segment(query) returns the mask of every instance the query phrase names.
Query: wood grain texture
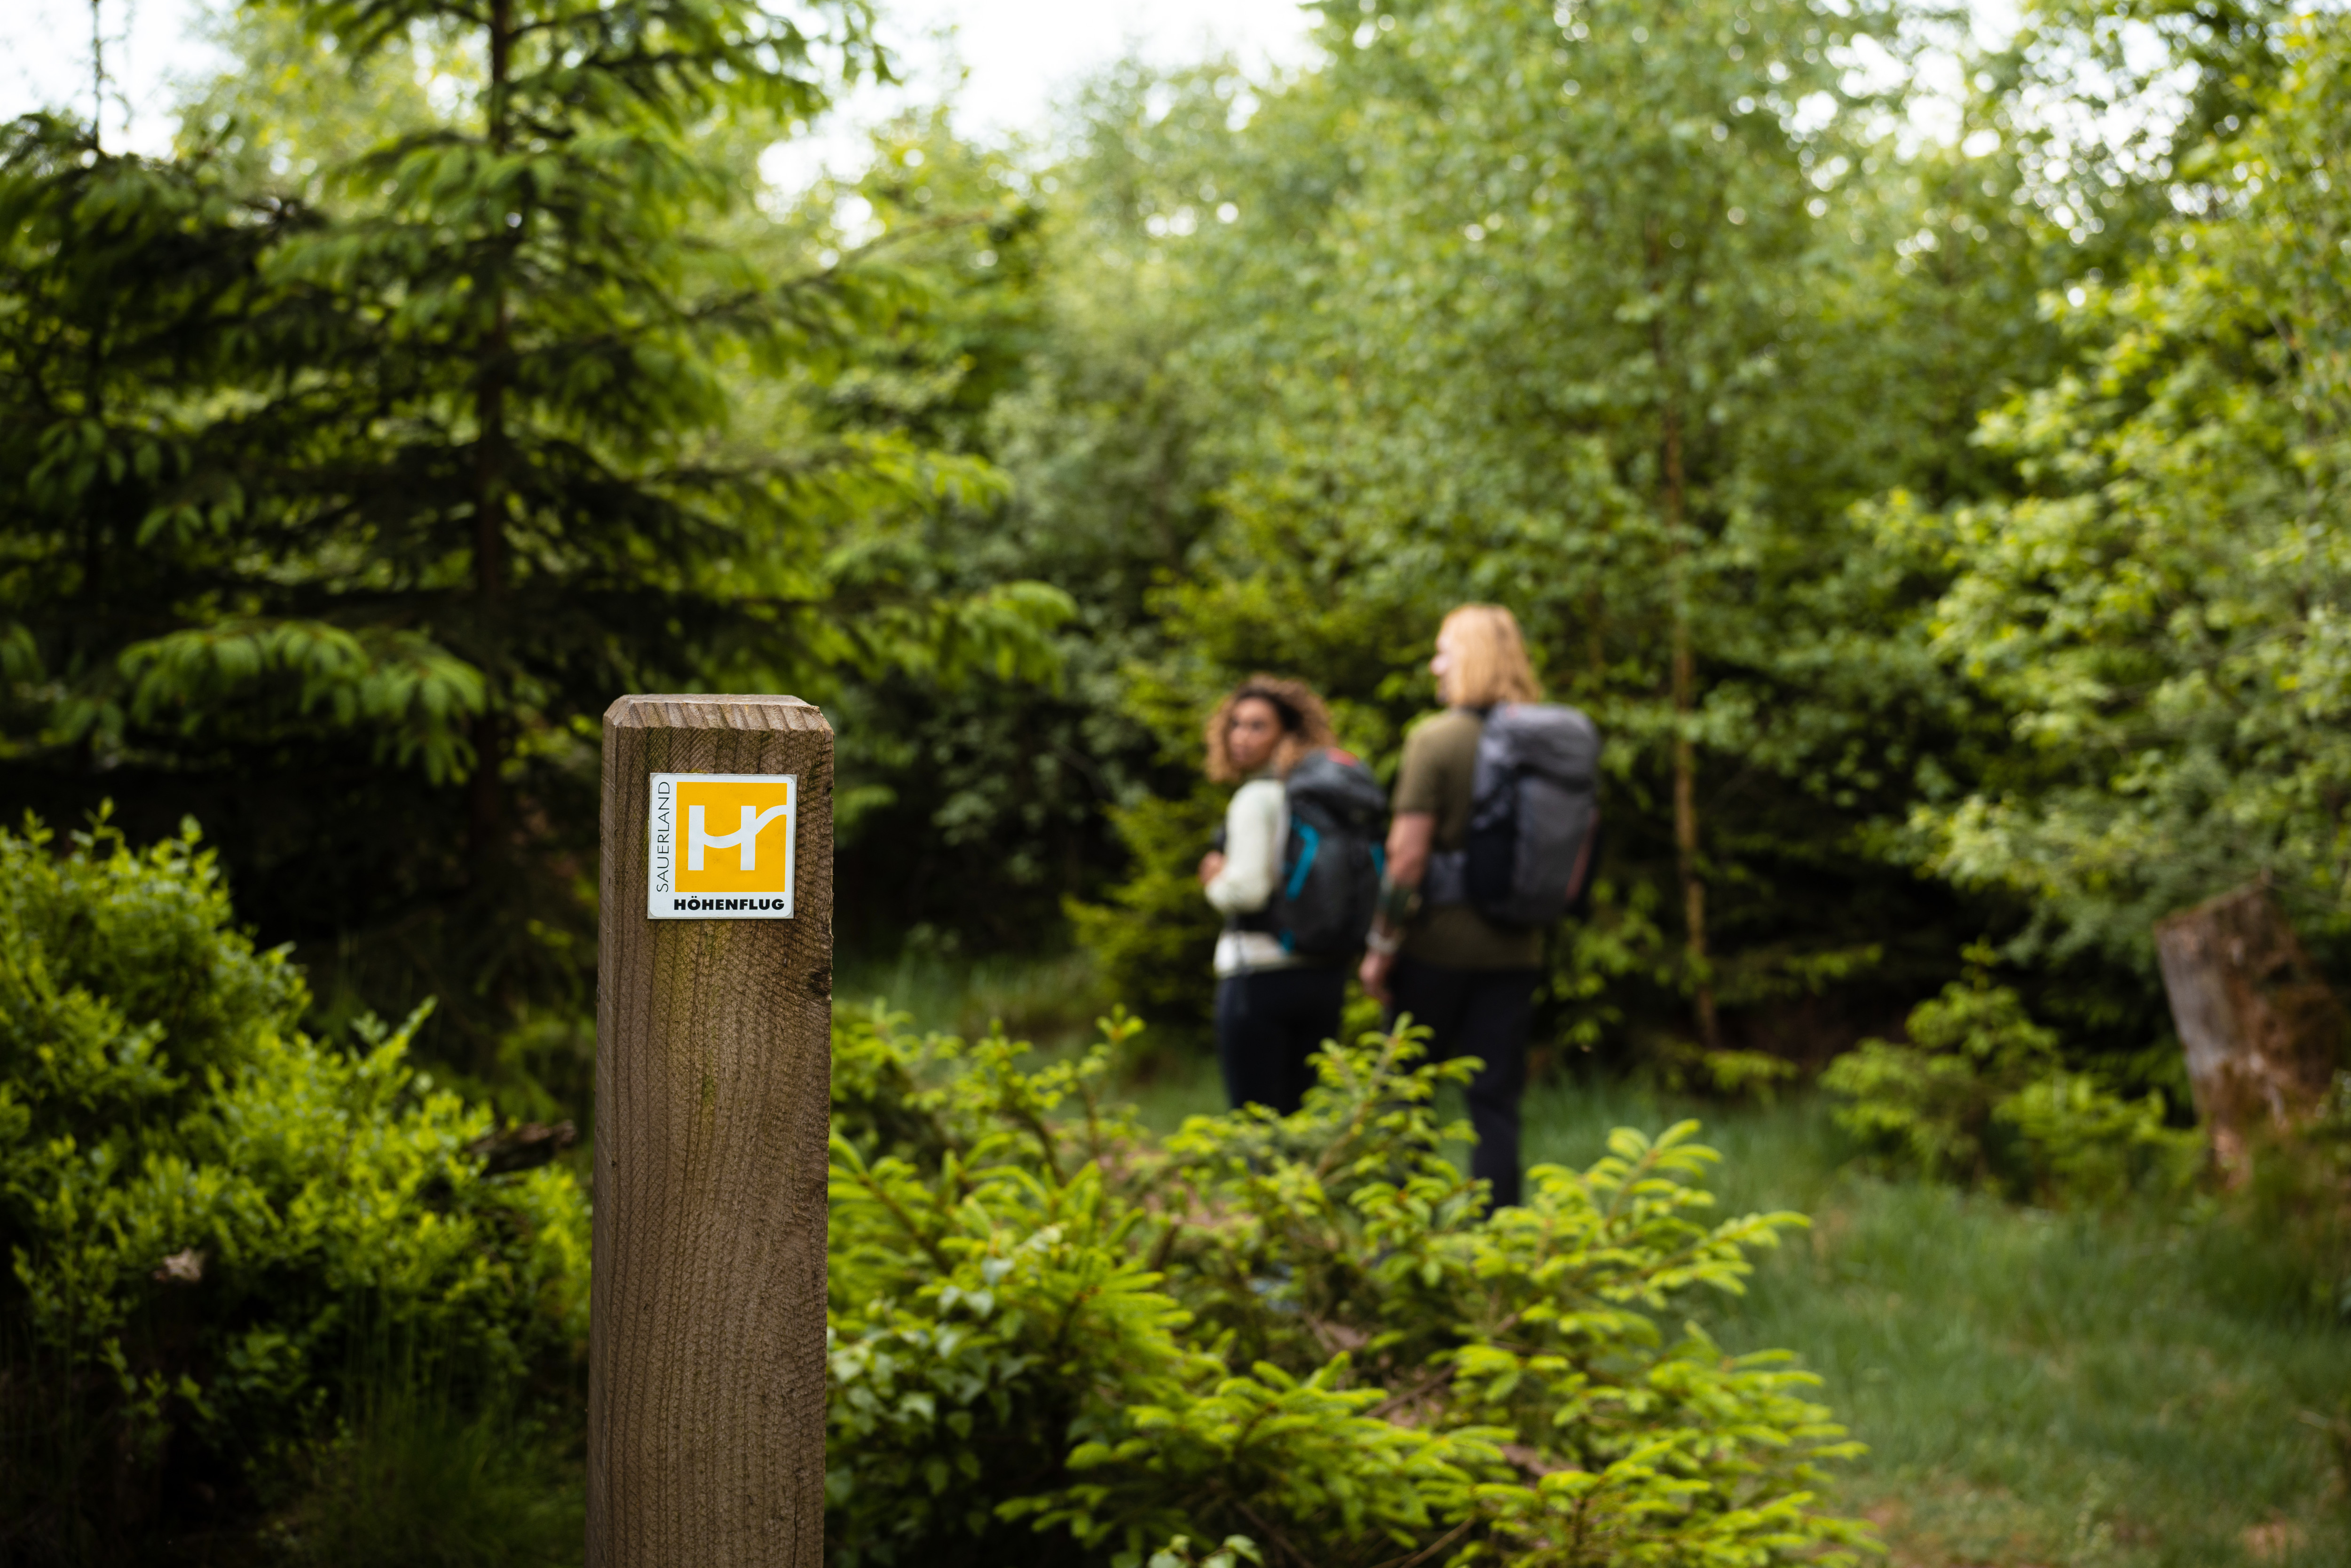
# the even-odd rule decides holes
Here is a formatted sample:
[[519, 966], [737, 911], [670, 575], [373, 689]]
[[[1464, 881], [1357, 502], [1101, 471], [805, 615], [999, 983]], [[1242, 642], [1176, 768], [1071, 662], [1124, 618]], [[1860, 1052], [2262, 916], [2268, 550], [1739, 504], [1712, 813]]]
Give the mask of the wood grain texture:
[[[819, 709], [787, 696], [650, 695], [620, 698], [604, 716], [587, 1551], [588, 1568], [817, 1568], [820, 1562], [825, 1413], [824, 1299], [832, 925], [832, 731]], [[788, 920], [648, 920], [649, 775], [656, 771], [799, 774], [795, 917]]]

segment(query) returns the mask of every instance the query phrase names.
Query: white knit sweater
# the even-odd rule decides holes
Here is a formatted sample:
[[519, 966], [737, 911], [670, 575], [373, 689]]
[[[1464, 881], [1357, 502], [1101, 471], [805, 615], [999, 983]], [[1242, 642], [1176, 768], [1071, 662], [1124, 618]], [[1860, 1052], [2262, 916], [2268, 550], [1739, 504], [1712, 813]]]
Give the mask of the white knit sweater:
[[[1226, 818], [1226, 865], [1207, 885], [1206, 894], [1212, 905], [1226, 915], [1251, 915], [1265, 908], [1277, 885], [1287, 830], [1286, 792], [1281, 779], [1263, 774], [1244, 783], [1232, 798]], [[1220, 977], [1253, 971], [1296, 967], [1301, 960], [1284, 950], [1271, 933], [1227, 929], [1220, 936], [1215, 953], [1214, 973]]]

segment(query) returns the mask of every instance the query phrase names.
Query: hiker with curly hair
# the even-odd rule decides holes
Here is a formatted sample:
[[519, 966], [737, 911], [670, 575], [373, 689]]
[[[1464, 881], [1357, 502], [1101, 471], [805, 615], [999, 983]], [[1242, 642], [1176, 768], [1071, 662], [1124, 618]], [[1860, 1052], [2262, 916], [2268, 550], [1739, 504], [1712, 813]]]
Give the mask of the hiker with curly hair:
[[1350, 954], [1308, 954], [1285, 944], [1273, 912], [1285, 879], [1285, 851], [1292, 836], [1286, 782], [1301, 763], [1335, 743], [1331, 720], [1321, 696], [1301, 682], [1261, 674], [1251, 676], [1223, 699], [1206, 725], [1206, 773], [1212, 781], [1238, 784], [1217, 847], [1203, 858], [1197, 872], [1209, 903], [1228, 919], [1215, 951], [1217, 1047], [1223, 1080], [1231, 1105], [1261, 1104], [1285, 1115], [1297, 1110], [1313, 1079], [1309, 1058], [1339, 1030]]

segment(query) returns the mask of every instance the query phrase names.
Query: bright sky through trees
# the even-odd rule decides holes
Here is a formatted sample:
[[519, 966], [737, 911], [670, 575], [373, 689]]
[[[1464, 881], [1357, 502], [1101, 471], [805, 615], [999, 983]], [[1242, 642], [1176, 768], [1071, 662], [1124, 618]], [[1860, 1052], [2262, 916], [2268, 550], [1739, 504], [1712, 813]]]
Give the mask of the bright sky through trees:
[[[885, 8], [888, 25], [918, 89], [939, 83], [949, 67], [934, 37], [944, 27], [956, 29], [956, 49], [968, 73], [960, 103], [976, 129], [1035, 127], [1056, 90], [1134, 44], [1155, 57], [1195, 57], [1222, 47], [1252, 64], [1296, 58], [1305, 51], [1305, 14], [1280, 0], [903, 0]], [[212, 52], [195, 35], [204, 0], [104, 0], [103, 19], [108, 68], [119, 78], [104, 125], [118, 136], [128, 110], [132, 147], [159, 152], [169, 143], [172, 78], [218, 68]], [[87, 114], [90, 92], [90, 9], [88, 0], [10, 0], [0, 14], [0, 120], [44, 106], [66, 106]], [[884, 112], [895, 99], [869, 94], [844, 107], [852, 125]]]

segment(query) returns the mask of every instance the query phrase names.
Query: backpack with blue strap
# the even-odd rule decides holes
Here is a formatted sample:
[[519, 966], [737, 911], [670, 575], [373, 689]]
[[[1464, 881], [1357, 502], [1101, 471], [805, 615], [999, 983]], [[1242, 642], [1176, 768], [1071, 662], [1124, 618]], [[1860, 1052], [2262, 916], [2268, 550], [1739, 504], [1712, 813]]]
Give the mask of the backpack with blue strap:
[[1290, 773], [1285, 787], [1288, 824], [1280, 883], [1261, 916], [1249, 924], [1275, 933], [1285, 951], [1303, 957], [1341, 959], [1361, 951], [1374, 915], [1384, 863], [1385, 793], [1369, 768], [1351, 753], [1328, 747], [1307, 755]]

